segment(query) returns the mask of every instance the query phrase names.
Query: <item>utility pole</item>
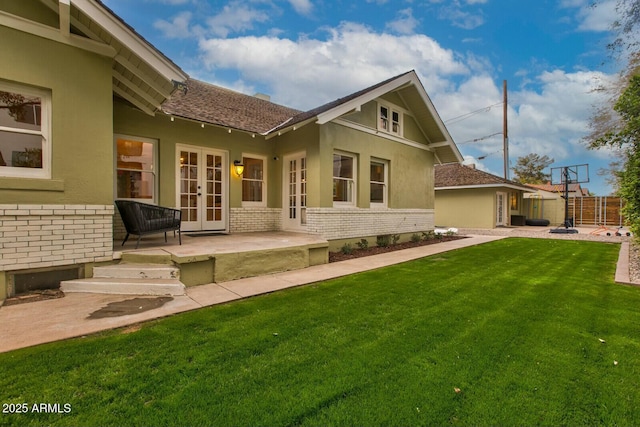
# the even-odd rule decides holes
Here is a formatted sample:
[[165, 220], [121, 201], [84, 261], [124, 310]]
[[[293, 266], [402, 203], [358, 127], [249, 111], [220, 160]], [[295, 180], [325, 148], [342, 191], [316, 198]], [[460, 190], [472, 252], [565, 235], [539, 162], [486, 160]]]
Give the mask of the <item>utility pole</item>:
[[507, 80], [503, 80], [503, 143], [504, 165], [504, 178], [509, 180], [509, 162], [508, 139], [508, 131], [507, 114], [508, 108], [507, 85]]

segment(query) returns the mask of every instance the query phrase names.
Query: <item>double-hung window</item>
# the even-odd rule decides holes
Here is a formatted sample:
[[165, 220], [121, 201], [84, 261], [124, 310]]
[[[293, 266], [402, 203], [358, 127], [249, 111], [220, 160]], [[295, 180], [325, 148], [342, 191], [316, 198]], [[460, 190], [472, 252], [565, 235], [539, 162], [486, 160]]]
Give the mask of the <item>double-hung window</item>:
[[342, 205], [347, 206], [351, 206], [355, 205], [356, 177], [356, 156], [344, 153], [334, 153], [333, 158], [333, 199], [334, 205], [338, 206]]
[[387, 105], [379, 104], [378, 112], [379, 110], [378, 129], [380, 130], [395, 135], [402, 136], [402, 114], [399, 109], [395, 109]]
[[143, 201], [151, 203], [156, 203], [156, 188], [157, 184], [156, 173], [157, 140], [145, 138], [120, 135], [115, 135], [116, 164], [115, 183], [115, 197], [118, 199], [126, 199]]
[[50, 158], [51, 146], [51, 133], [50, 129], [51, 115], [51, 95], [49, 91], [0, 81], [0, 177], [51, 178]]
[[242, 206], [248, 206], [262, 207], [266, 206], [266, 158], [261, 156], [245, 155], [243, 157], [244, 171], [242, 177]]
[[372, 159], [370, 165], [370, 201], [371, 207], [387, 207], [388, 191], [388, 162], [383, 160]]

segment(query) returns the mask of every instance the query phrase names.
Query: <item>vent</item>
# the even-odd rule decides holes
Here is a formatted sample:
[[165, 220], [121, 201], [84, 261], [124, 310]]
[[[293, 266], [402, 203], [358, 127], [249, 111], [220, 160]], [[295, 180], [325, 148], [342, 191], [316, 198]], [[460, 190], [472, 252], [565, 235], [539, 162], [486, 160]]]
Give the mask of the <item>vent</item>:
[[255, 97], [262, 100], [266, 101], [270, 101], [271, 97], [269, 95], [262, 93], [258, 93], [254, 94], [254, 98]]

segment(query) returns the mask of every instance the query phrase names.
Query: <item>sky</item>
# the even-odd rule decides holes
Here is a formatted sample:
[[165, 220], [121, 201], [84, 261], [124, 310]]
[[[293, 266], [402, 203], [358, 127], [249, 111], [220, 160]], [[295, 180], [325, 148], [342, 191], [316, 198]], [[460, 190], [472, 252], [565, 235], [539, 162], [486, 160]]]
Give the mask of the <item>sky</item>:
[[608, 30], [616, 17], [615, 0], [601, 0], [597, 7], [591, 7], [592, 0], [191, 0], [103, 0], [105, 4], [192, 77], [251, 95], [259, 92], [270, 95], [273, 102], [302, 110], [308, 110], [410, 70], [415, 70], [467, 163], [499, 176], [504, 176], [503, 123], [503, 81], [507, 81], [507, 112], [510, 168], [516, 165], [517, 159], [530, 153], [549, 156], [555, 160], [550, 168], [589, 164], [589, 182], [583, 185], [596, 195], [608, 195], [612, 190], [597, 172], [616, 158], [610, 150], [588, 150], [583, 138], [589, 133], [589, 121], [595, 106], [607, 101], [604, 95], [595, 89], [613, 80], [618, 71], [606, 47], [614, 35]]

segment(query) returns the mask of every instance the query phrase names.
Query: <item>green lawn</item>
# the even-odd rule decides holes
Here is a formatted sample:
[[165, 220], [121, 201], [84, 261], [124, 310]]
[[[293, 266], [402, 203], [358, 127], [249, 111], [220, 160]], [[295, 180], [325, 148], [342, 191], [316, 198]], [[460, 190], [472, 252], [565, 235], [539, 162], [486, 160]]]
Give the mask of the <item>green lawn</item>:
[[640, 289], [613, 284], [618, 245], [589, 242], [539, 239], [507, 239], [378, 270], [184, 314], [146, 324], [136, 332], [119, 331], [0, 354], [0, 403], [49, 403], [70, 404], [71, 413], [0, 415], [0, 425], [154, 425], [269, 426], [288, 425], [356, 426], [395, 425], [640, 425]]

